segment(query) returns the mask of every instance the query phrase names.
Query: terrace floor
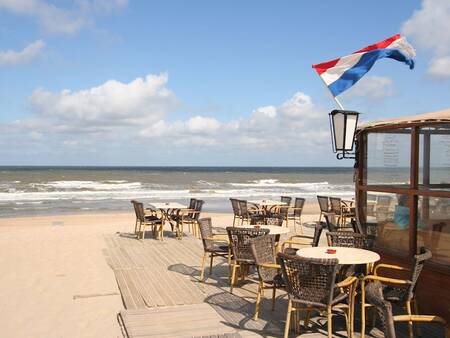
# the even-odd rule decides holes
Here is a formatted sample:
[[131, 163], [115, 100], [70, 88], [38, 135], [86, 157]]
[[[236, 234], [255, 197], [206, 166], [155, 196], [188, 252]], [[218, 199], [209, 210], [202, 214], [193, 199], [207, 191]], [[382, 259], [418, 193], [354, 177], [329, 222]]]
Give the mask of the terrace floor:
[[[278, 291], [275, 311], [271, 311], [271, 303], [269, 294], [261, 303], [260, 318], [257, 322], [252, 319], [257, 287], [257, 283], [249, 280], [239, 282], [232, 295], [229, 290], [226, 261], [220, 258], [216, 258], [212, 274], [208, 277], [209, 267], [205, 271], [207, 278], [204, 282], [200, 282], [200, 263], [203, 252], [200, 240], [189, 235], [180, 240], [175, 239], [168, 234], [163, 242], [148, 238], [143, 241], [137, 240], [133, 235], [121, 233], [105, 237], [106, 244], [105, 256], [109, 265], [113, 270], [122, 296], [124, 309], [117, 315], [124, 337], [282, 337], [284, 328], [287, 305], [287, 297], [284, 292]], [[300, 333], [290, 332], [290, 337], [327, 337], [327, 320], [317, 314], [308, 328], [301, 327]], [[343, 316], [338, 314], [333, 317], [333, 337], [347, 337]], [[428, 326], [422, 328], [422, 337], [440, 337], [439, 328]], [[375, 328], [365, 337], [379, 337], [383, 335]], [[357, 312], [354, 338], [359, 336], [359, 325]], [[406, 326], [400, 326], [399, 337], [406, 337]], [[312, 232], [312, 229], [305, 229], [305, 232]]]

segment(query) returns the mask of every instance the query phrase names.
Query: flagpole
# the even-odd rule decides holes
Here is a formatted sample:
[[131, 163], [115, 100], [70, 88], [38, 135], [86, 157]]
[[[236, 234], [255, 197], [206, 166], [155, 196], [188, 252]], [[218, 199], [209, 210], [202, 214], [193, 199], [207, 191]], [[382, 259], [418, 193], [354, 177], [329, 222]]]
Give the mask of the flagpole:
[[331, 96], [334, 100], [338, 106], [341, 110], [344, 110], [344, 108], [340, 102], [337, 98], [338, 97], [335, 97], [326, 83], [320, 75], [318, 73], [319, 78], [321, 79]]

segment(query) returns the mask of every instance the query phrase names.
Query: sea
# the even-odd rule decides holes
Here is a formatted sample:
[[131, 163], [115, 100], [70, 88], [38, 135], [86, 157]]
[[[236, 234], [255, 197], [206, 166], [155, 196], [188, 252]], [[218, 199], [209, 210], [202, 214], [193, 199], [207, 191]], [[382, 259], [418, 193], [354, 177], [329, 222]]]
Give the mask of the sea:
[[302, 197], [315, 202], [317, 194], [347, 198], [354, 196], [353, 168], [323, 167], [10, 167], [0, 167], [0, 217], [9, 217], [96, 212], [120, 211], [133, 210], [129, 200], [136, 199], [145, 203], [174, 201], [187, 204], [190, 198], [199, 198], [205, 200], [204, 210], [214, 212], [231, 212], [230, 197], [244, 199], [279, 199], [281, 195], [296, 197]]

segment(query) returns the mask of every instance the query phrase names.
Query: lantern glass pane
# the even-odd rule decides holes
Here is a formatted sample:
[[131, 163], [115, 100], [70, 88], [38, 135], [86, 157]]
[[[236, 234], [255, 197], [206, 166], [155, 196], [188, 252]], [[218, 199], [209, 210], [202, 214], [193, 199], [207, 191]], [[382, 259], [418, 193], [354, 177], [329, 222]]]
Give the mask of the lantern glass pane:
[[333, 115], [332, 116], [333, 120], [334, 132], [335, 143], [336, 149], [337, 151], [342, 150], [343, 150], [344, 146], [344, 135], [345, 115], [339, 112]]
[[344, 150], [348, 150], [348, 151], [352, 150], [353, 146], [354, 137], [357, 121], [357, 115], [347, 115], [346, 124], [347, 122], [346, 129], [345, 142], [345, 146]]

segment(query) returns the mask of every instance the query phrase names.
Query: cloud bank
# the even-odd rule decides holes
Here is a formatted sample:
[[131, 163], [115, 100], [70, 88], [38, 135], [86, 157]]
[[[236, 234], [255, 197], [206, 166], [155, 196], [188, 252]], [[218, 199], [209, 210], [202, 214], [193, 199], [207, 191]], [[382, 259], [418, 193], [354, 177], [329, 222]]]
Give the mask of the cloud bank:
[[76, 91], [68, 89], [53, 91], [41, 88], [34, 91], [29, 98], [30, 116], [6, 125], [0, 125], [3, 134], [0, 138], [0, 143], [16, 142], [14, 146], [27, 152], [44, 153], [55, 151], [67, 154], [78, 151], [92, 152], [115, 148], [116, 153], [130, 151], [128, 146], [141, 149], [149, 145], [161, 151], [187, 153], [193, 149], [206, 154], [212, 151], [216, 153], [226, 152], [255, 157], [263, 150], [265, 154], [270, 153], [314, 153], [320, 148], [324, 147], [328, 150], [329, 145], [328, 116], [326, 112], [315, 104], [310, 96], [302, 92], [297, 92], [279, 104], [257, 107], [250, 112], [243, 112], [242, 117], [238, 119], [217, 118], [203, 114], [193, 114], [183, 119], [176, 118], [177, 114], [183, 107], [180, 101], [168, 87], [168, 74], [150, 74], [127, 82], [109, 80], [97, 86]]

